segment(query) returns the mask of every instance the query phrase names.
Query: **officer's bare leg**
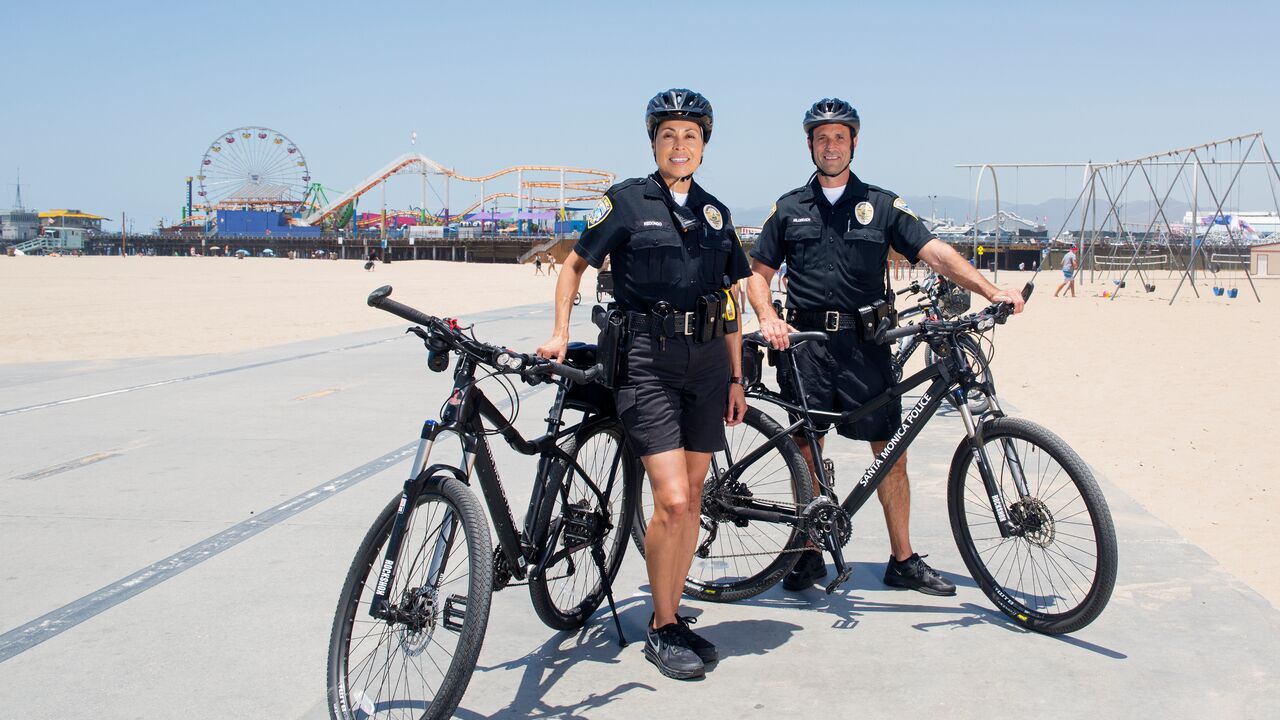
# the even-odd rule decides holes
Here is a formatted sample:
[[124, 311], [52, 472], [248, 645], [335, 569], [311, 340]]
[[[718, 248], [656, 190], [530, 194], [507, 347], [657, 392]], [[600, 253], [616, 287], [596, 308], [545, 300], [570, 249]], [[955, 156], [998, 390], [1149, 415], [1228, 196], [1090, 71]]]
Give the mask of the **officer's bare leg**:
[[684, 451], [686, 471], [687, 489], [689, 500], [684, 529], [684, 543], [681, 547], [681, 557], [685, 561], [676, 568], [676, 573], [672, 579], [672, 595], [671, 600], [673, 608], [678, 609], [685, 579], [692, 564], [693, 555], [697, 545], [700, 532], [700, 504], [703, 486], [711, 461], [711, 453]]
[[[904, 561], [913, 555], [909, 532], [910, 502], [910, 491], [907, 470], [907, 456], [905, 451], [876, 490], [883, 508], [893, 557], [897, 560]], [[888, 441], [870, 441], [872, 452], [877, 455], [883, 450]]]
[[642, 461], [650, 481], [654, 499], [654, 509], [646, 530], [645, 541], [645, 557], [653, 602], [655, 628], [674, 622], [685, 573], [689, 565], [688, 560], [684, 557], [690, 516], [693, 520], [694, 534], [696, 540], [697, 514], [690, 515], [690, 509], [697, 501], [689, 492], [688, 473], [684, 451], [679, 448], [643, 457]]

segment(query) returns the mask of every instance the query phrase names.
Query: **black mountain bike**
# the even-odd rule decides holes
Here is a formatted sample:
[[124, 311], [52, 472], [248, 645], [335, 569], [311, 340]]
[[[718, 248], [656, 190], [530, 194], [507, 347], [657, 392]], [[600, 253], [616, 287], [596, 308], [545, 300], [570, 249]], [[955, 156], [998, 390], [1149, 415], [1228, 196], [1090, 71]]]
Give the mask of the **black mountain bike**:
[[[932, 274], [922, 281], [915, 281], [896, 294], [921, 294], [925, 297], [915, 306], [902, 311], [898, 316], [899, 321], [904, 321], [916, 316], [922, 316], [930, 321], [957, 316], [969, 310], [970, 299], [969, 292], [955, 285], [943, 277]], [[895, 381], [901, 381], [906, 363], [918, 348], [925, 346], [925, 365], [932, 365], [935, 361], [932, 351], [917, 333], [899, 339], [891, 357]], [[985, 352], [978, 337], [965, 335], [958, 338], [960, 348], [966, 354], [979, 380], [993, 382], [989, 362], [989, 353]], [[990, 403], [979, 385], [969, 392], [967, 404], [971, 413], [981, 415], [990, 410]]]
[[[1088, 466], [1065, 442], [1039, 424], [1003, 415], [990, 379], [983, 381], [961, 342], [1006, 321], [1011, 306], [996, 303], [981, 312], [954, 319], [923, 320], [915, 325], [879, 333], [882, 343], [915, 335], [933, 351], [935, 361], [855, 411], [841, 414], [810, 410], [801, 385], [796, 406], [759, 382], [760, 356], [767, 343], [757, 332], [745, 337], [744, 372], [754, 372], [747, 397], [785, 409], [793, 421], [785, 428], [753, 403], [741, 425], [726, 430], [727, 450], [715, 454], [702, 496], [702, 530], [684, 592], [699, 599], [727, 602], [757, 595], [779, 581], [811, 544], [830, 552], [838, 573], [826, 589], [830, 593], [851, 575], [841, 552], [851, 537], [851, 521], [944, 401], [956, 407], [964, 423], [965, 435], [952, 457], [947, 490], [949, 519], [962, 559], [981, 589], [1002, 612], [1031, 629], [1051, 635], [1083, 628], [1102, 612], [1113, 590], [1119, 560], [1114, 528], [1107, 504]], [[835, 494], [833, 463], [822, 459], [815, 422], [845, 423], [865, 417], [886, 403], [927, 383], [917, 402], [904, 415], [901, 425], [841, 502]], [[801, 384], [792, 349], [805, 342], [824, 342], [825, 332], [792, 333], [790, 349], [779, 354]], [[989, 417], [976, 419], [964, 401], [975, 388], [982, 390], [993, 405]], [[802, 435], [816, 461], [812, 477], [791, 435]], [[650, 503], [641, 501], [633, 531], [640, 546]]]
[[[492, 592], [504, 588], [513, 578], [527, 582], [536, 614], [552, 629], [579, 629], [607, 597], [622, 641], [611, 589], [625, 551], [634, 509], [639, 463], [628, 448], [608, 390], [592, 382], [599, 373], [592, 346], [572, 345], [565, 366], [484, 343], [454, 321], [436, 318], [389, 299], [390, 286], [373, 291], [367, 303], [417, 324], [409, 330], [425, 341], [431, 371], [447, 370], [451, 354], [458, 354], [452, 391], [437, 422], [428, 419], [404, 490], [383, 509], [361, 543], [343, 585], [331, 635], [328, 666], [328, 697], [331, 717], [340, 720], [359, 718], [447, 718], [455, 711], [472, 675], [486, 629]], [[519, 453], [539, 456], [536, 478], [522, 532], [517, 530], [487, 439], [496, 433]], [[510, 376], [532, 384], [550, 382], [559, 385], [543, 436], [527, 441], [513, 426], [519, 403]], [[459, 465], [429, 464], [433, 443], [445, 433], [460, 438], [464, 458]], [[506, 386], [513, 405], [509, 418], [477, 386], [478, 380], [496, 376]], [[478, 481], [498, 538], [497, 552], [492, 548], [484, 511], [470, 486]], [[562, 420], [566, 410], [582, 411], [582, 421], [567, 426]]]

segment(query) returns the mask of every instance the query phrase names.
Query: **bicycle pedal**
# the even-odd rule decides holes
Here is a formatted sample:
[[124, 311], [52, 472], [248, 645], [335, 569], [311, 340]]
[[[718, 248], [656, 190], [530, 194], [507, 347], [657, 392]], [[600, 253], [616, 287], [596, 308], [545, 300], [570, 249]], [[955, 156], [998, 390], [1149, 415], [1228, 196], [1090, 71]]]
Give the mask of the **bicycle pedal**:
[[841, 585], [849, 579], [852, 573], [852, 568], [846, 566], [846, 569], [841, 572], [826, 586], [825, 590], [826, 594], [831, 594]]
[[465, 621], [467, 600], [465, 596], [455, 594], [449, 596], [444, 604], [443, 617], [442, 619], [444, 627], [455, 632], [460, 632]]

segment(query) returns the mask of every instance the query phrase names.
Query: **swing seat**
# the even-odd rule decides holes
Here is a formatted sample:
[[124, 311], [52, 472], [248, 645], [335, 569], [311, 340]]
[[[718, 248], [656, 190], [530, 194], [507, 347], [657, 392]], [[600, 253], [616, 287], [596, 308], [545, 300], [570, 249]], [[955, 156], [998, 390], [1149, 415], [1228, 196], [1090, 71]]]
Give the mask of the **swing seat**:
[[1236, 298], [1238, 295], [1238, 288], [1232, 288], [1227, 290], [1227, 298]]
[[1145, 288], [1146, 292], [1151, 293], [1155, 291], [1156, 287], [1154, 284], [1146, 283]]
[[1212, 290], [1214, 296], [1222, 296], [1224, 293], [1224, 288], [1214, 286]]
[[1126, 282], [1118, 279], [1111, 282], [1118, 287], [1122, 289], [1126, 287]]

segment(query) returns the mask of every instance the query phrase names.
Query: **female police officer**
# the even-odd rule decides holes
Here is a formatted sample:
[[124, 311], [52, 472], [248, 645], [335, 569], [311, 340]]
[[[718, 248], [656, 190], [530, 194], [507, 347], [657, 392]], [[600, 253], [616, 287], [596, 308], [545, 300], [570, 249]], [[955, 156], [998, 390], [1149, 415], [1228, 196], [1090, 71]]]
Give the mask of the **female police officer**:
[[739, 424], [746, 408], [741, 376], [741, 333], [723, 322], [734, 301], [725, 290], [751, 272], [725, 207], [692, 180], [712, 131], [712, 107], [702, 95], [686, 89], [672, 89], [654, 96], [646, 109], [646, 124], [658, 170], [650, 176], [625, 180], [610, 188], [591, 213], [581, 239], [566, 260], [556, 288], [554, 333], [537, 354], [562, 360], [567, 349], [572, 302], [587, 264], [597, 268], [608, 258], [612, 264], [617, 308], [625, 313], [626, 325], [614, 387], [618, 410], [633, 449], [641, 458], [653, 488], [654, 510], [646, 534], [646, 560], [654, 607], [644, 653], [664, 675], [680, 679], [699, 677], [717, 656], [714, 646], [691, 631], [688, 619], [676, 614], [698, 536], [702, 484], [713, 452], [724, 448], [723, 424]]

